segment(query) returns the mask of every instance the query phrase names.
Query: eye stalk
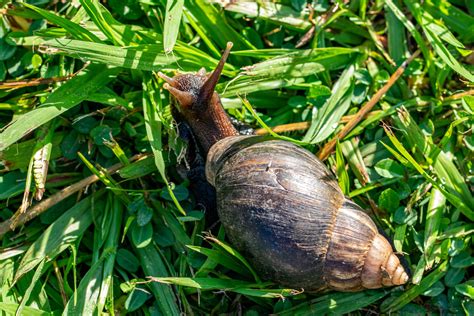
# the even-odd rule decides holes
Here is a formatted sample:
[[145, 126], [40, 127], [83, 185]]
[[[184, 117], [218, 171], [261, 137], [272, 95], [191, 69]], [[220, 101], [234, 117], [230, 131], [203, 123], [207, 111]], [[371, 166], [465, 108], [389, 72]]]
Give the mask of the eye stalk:
[[216, 68], [208, 78], [201, 88], [199, 93], [198, 98], [201, 104], [205, 104], [209, 103], [211, 99], [222, 72], [223, 68], [232, 48], [233, 44], [232, 42], [228, 42], [225, 50]]
[[210, 147], [220, 139], [238, 134], [224, 110], [220, 101], [219, 95], [214, 90], [219, 80], [225, 64], [233, 44], [228, 42], [225, 50], [220, 60], [212, 74], [206, 75], [204, 68], [195, 74], [179, 74], [172, 78], [160, 72], [157, 75], [166, 82], [162, 87], [169, 91], [173, 98], [177, 101], [179, 110], [184, 119], [190, 126], [197, 138], [204, 153], [207, 154]]

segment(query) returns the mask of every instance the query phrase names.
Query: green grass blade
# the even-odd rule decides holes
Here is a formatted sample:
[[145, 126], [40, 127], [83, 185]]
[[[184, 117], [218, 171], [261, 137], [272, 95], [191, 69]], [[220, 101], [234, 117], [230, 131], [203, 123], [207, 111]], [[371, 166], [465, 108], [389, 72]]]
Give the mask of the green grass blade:
[[348, 195], [350, 191], [350, 186], [349, 177], [347, 171], [345, 167], [346, 167], [340, 143], [337, 140], [336, 147], [336, 173], [338, 181], [339, 186], [341, 189], [344, 195]]
[[[196, 246], [191, 245], [187, 245], [188, 248], [196, 252], [200, 253], [204, 255], [211, 260], [242, 275], [249, 275], [249, 272], [242, 263], [230, 255], [222, 251]], [[196, 273], [198, 277], [212, 271], [205, 271], [201, 270]]]
[[[443, 193], [450, 202], [461, 210], [469, 219], [474, 220], [474, 211], [469, 208], [459, 197], [445, 190], [443, 186], [432, 178], [423, 168], [408, 152], [389, 129], [385, 128], [385, 130], [389, 138], [399, 152], [402, 159], [396, 156], [402, 163], [405, 159], [412, 166], [428, 181], [439, 190]], [[391, 150], [395, 155], [399, 154]], [[388, 150], [388, 146], [384, 144], [384, 145]]]
[[[399, 112], [399, 119], [398, 123], [399, 127], [406, 130], [406, 136], [411, 146], [419, 149], [428, 163], [431, 163], [437, 176], [442, 180], [447, 191], [454, 195], [458, 196], [463, 203], [472, 210], [474, 210], [474, 199], [470, 190], [464, 179], [451, 158], [449, 153], [443, 151], [444, 148], [434, 146], [431, 138], [424, 137], [423, 132], [413, 119], [406, 109], [402, 108]], [[443, 146], [450, 138], [453, 128], [463, 122], [463, 118], [450, 124], [445, 136], [441, 140], [439, 145]]]
[[443, 214], [445, 207], [445, 203], [446, 199], [438, 189], [432, 189], [426, 217], [424, 237], [424, 253], [426, 260], [426, 267], [429, 268], [432, 266], [435, 258], [432, 255], [432, 250], [435, 243], [437, 242], [438, 236], [440, 233], [440, 225], [442, 220]]
[[207, 237], [206, 240], [211, 241], [223, 249], [231, 255], [240, 261], [250, 272], [253, 276], [255, 280], [257, 283], [261, 283], [261, 281], [258, 275], [252, 267], [248, 262], [238, 251], [234, 249], [226, 243], [216, 238], [212, 237]]
[[97, 305], [101, 287], [104, 267], [104, 261], [110, 256], [111, 252], [105, 252], [101, 258], [88, 270], [81, 280], [73, 296], [69, 300], [64, 310], [62, 315], [92, 315], [97, 314]]
[[[419, 4], [410, 0], [404, 0], [405, 3], [413, 14], [417, 21], [421, 26], [428, 40], [439, 57], [452, 69], [459, 74], [472, 82], [474, 81], [474, 75], [469, 71], [454, 57], [443, 43], [437, 33], [436, 24], [429, 23], [434, 19], [428, 13], [424, 11]], [[451, 33], [445, 27], [444, 28], [444, 33]]]
[[156, 166], [160, 174], [175, 205], [181, 214], [185, 216], [186, 214], [176, 197], [166, 177], [165, 165], [163, 155], [162, 139], [161, 135], [162, 131], [162, 120], [158, 111], [162, 109], [160, 96], [156, 93], [159, 91], [155, 81], [148, 75], [144, 75], [145, 80], [143, 84], [143, 107], [146, 129], [148, 137], [155, 159]]
[[0, 151], [2, 151], [15, 142], [19, 140], [33, 130], [77, 105], [81, 102], [86, 99], [89, 94], [104, 86], [115, 78], [120, 69], [115, 68], [110, 68], [104, 65], [91, 65], [83, 71], [83, 72], [62, 85], [49, 95], [43, 104], [39, 107], [22, 115], [7, 127], [0, 135]]
[[[147, 277], [159, 277], [168, 276], [169, 273], [163, 260], [157, 249], [152, 245], [148, 245], [147, 247], [138, 249], [137, 247], [135, 250], [139, 257], [143, 271]], [[161, 311], [165, 315], [170, 316], [179, 315], [180, 311], [173, 290], [169, 286], [155, 282], [149, 283], [149, 285], [152, 292]]]
[[241, 74], [231, 81], [218, 84], [217, 91], [222, 91], [222, 96], [226, 97], [239, 94], [244, 95], [247, 93], [279, 88], [285, 86], [293, 85], [299, 82], [297, 78], [309, 76], [327, 70], [334, 70], [344, 68], [353, 61], [354, 57], [360, 52], [358, 49], [338, 48], [320, 48], [311, 50], [302, 50], [273, 58], [244, 68]]
[[[204, 0], [186, 0], [185, 3], [186, 8], [196, 20], [209, 38], [216, 42], [218, 47], [224, 48], [229, 41], [233, 42], [234, 46], [236, 50], [247, 49], [254, 49], [253, 45], [244, 37], [229, 25], [221, 12], [216, 8], [208, 3]], [[243, 63], [248, 60], [247, 58], [239, 57], [238, 60]], [[217, 26], [218, 32], [215, 31]]]
[[63, 28], [74, 38], [80, 40], [95, 42], [101, 42], [100, 39], [91, 32], [77, 24], [68, 20], [68, 19], [62, 17], [48, 11], [29, 4], [24, 2], [22, 5], [34, 11], [50, 22], [55, 24]]
[[80, 0], [83, 8], [84, 8], [91, 19], [97, 26], [107, 37], [110, 40], [116, 45], [124, 46], [125, 45], [130, 45], [131, 39], [127, 37], [127, 33], [121, 31], [116, 28], [116, 26], [121, 24], [113, 18], [109, 11], [108, 11], [96, 0]]
[[436, 270], [432, 272], [420, 282], [420, 284], [412, 287], [406, 291], [402, 293], [399, 297], [387, 303], [382, 303], [381, 308], [382, 312], [394, 312], [400, 309], [430, 288], [433, 284], [440, 280], [446, 273], [448, 268], [448, 261], [443, 261]]
[[340, 315], [347, 314], [365, 307], [376, 302], [388, 294], [387, 292], [381, 291], [366, 291], [358, 293], [332, 293], [327, 295], [323, 295], [319, 297], [300, 304], [278, 314], [282, 316], [290, 316], [296, 315], [300, 316], [307, 315]]
[[251, 296], [271, 298], [278, 298], [290, 296], [294, 296], [297, 292], [290, 289], [256, 289], [254, 284], [242, 281], [228, 279], [208, 278], [198, 278], [176, 277], [170, 277], [166, 278], [153, 278], [154, 281], [199, 289], [204, 291], [226, 289], [224, 290], [245, 294]]
[[18, 316], [22, 315], [27, 303], [30, 299], [30, 297], [34, 289], [38, 284], [40, 278], [43, 272], [43, 269], [46, 261], [45, 257], [39, 264], [31, 280], [31, 282], [21, 300], [21, 302], [17, 309], [15, 313], [16, 316]]
[[436, 19], [440, 19], [450, 28], [455, 32], [459, 34], [459, 39], [465, 43], [470, 43], [474, 42], [474, 17], [468, 14], [449, 2], [447, 1], [443, 1], [440, 3], [435, 4], [432, 0], [428, 0], [423, 3], [423, 8]]
[[311, 125], [304, 138], [303, 141], [313, 144], [321, 142], [328, 138], [335, 130], [340, 119], [346, 112], [350, 105], [354, 89], [353, 80], [353, 75], [356, 67], [352, 64], [342, 73], [338, 81], [334, 84], [331, 95], [320, 109], [318, 110], [317, 115], [314, 115], [312, 119]]
[[37, 44], [54, 53], [59, 54], [63, 54], [75, 58], [79, 58], [94, 62], [104, 63], [104, 64], [126, 68], [145, 70], [158, 70], [177, 61], [178, 58], [164, 54], [162, 45], [149, 44], [132, 46], [123, 48], [105, 44], [63, 39], [56, 39], [54, 40], [39, 40]]
[[166, 0], [166, 10], [164, 26], [163, 37], [164, 49], [165, 53], [169, 53], [172, 51], [178, 37], [183, 11], [184, 0]]
[[392, 0], [386, 0], [385, 3], [390, 9], [397, 19], [400, 20], [413, 37], [416, 42], [422, 53], [428, 68], [430, 68], [432, 58], [432, 54], [425, 42], [422, 35], [416, 28], [413, 24], [399, 8], [395, 4]]
[[271, 21], [277, 24], [287, 26], [297, 30], [303, 31], [308, 29], [311, 25], [307, 18], [306, 14], [297, 11], [286, 5], [281, 4], [268, 1], [253, 2], [247, 1], [237, 1], [229, 3], [225, 3], [221, 1], [214, 0], [210, 1], [221, 5], [226, 10], [246, 15], [247, 16]]
[[[23, 310], [23, 315], [26, 316], [51, 316], [55, 315], [55, 314], [37, 309], [32, 307], [25, 306]], [[7, 315], [14, 315], [19, 305], [19, 304], [14, 303], [0, 302], [0, 310], [1, 310], [7, 313]]]
[[49, 260], [53, 259], [60, 253], [66, 249], [80, 237], [92, 222], [92, 215], [90, 211], [92, 200], [100, 197], [102, 193], [98, 193], [84, 199], [62, 215], [52, 224], [44, 232], [28, 249], [24, 255], [15, 274], [15, 280], [21, 278], [24, 274], [33, 269], [42, 261], [47, 258]]
[[119, 200], [114, 198], [113, 194], [109, 194], [108, 201], [112, 204], [109, 210], [112, 214], [112, 218], [110, 222], [110, 230], [104, 245], [105, 252], [112, 252], [105, 260], [104, 259], [102, 280], [99, 294], [97, 302], [97, 312], [102, 314], [106, 302], [107, 296], [114, 297], [108, 293], [112, 290], [114, 277], [114, 269], [117, 249], [119, 245], [119, 238], [121, 231], [121, 225], [123, 214], [123, 207]]
[[406, 36], [403, 24], [395, 15], [388, 5], [386, 5], [386, 10], [385, 15], [387, 23], [388, 34], [387, 38], [388, 42], [388, 49], [391, 56], [397, 65], [400, 65], [409, 55]]

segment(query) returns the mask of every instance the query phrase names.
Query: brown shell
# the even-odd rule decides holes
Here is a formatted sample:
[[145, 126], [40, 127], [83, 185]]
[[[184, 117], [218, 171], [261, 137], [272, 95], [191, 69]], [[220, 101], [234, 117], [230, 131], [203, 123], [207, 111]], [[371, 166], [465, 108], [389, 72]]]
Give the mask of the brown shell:
[[207, 157], [206, 174], [208, 181], [215, 186], [217, 193], [217, 205], [220, 218], [232, 244], [248, 258], [263, 277], [289, 287], [315, 291], [329, 288], [344, 291], [354, 291], [406, 283], [408, 275], [393, 252], [391, 245], [378, 231], [376, 225], [356, 204], [345, 198], [332, 174], [312, 153], [291, 143], [278, 140], [267, 140], [257, 136], [235, 136], [223, 139], [212, 147]]

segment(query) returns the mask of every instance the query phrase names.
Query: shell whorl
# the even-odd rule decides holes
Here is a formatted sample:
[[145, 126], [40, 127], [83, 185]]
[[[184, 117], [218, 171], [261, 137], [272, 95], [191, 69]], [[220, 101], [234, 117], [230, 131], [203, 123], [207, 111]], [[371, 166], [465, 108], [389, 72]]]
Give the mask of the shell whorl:
[[391, 245], [387, 239], [379, 233], [377, 228], [372, 220], [358, 205], [347, 199], [339, 210], [327, 255], [325, 267], [326, 280], [330, 288], [341, 291], [357, 291], [365, 289], [373, 289], [387, 286], [402, 285], [409, 280], [408, 274], [398, 258], [394, 253]]
[[363, 289], [402, 284], [408, 280], [408, 276], [389, 243], [378, 231], [376, 226], [367, 214], [353, 202], [345, 198], [334, 177], [321, 162], [310, 152], [289, 142], [267, 139], [256, 136], [235, 136], [222, 139], [210, 149], [206, 164], [206, 178], [216, 189], [219, 216], [231, 241], [253, 264], [263, 277], [294, 288], [303, 288], [308, 291], [317, 291], [327, 288], [343, 291], [358, 291]]

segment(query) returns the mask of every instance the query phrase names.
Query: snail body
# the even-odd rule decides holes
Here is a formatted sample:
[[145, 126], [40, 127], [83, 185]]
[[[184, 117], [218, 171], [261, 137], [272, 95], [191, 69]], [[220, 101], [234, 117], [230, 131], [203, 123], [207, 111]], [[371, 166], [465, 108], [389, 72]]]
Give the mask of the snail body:
[[218, 215], [232, 244], [245, 255], [262, 277], [292, 288], [303, 288], [309, 291], [319, 291], [327, 288], [342, 291], [356, 291], [405, 284], [409, 278], [408, 273], [393, 250], [388, 240], [380, 234], [375, 224], [359, 206], [345, 197], [340, 189], [336, 180], [323, 163], [310, 152], [290, 142], [255, 136], [239, 136], [223, 109], [218, 95], [213, 91], [231, 47], [229, 44], [215, 71], [208, 76], [201, 71], [195, 75], [178, 75], [173, 78], [160, 74], [184, 118], [190, 125], [207, 157], [206, 164], [206, 179], [216, 190]]

